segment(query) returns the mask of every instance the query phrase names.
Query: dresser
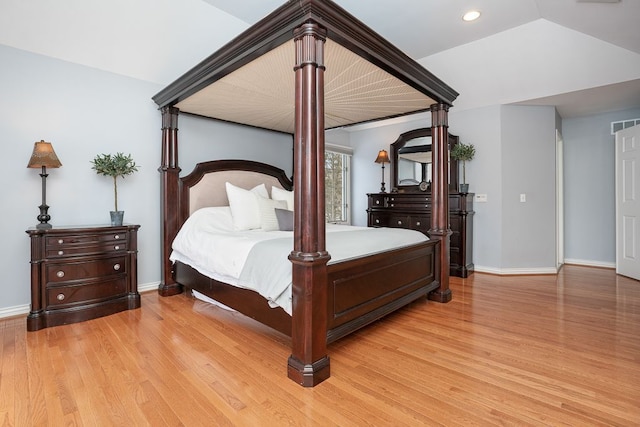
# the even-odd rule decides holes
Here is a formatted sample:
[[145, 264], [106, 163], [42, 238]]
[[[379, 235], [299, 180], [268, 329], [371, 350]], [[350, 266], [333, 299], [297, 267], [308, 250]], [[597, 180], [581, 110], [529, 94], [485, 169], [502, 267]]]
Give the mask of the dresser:
[[[368, 193], [368, 227], [392, 227], [413, 229], [428, 234], [431, 222], [431, 194], [427, 192]], [[473, 233], [473, 193], [449, 193], [449, 219], [452, 232], [450, 240], [450, 275], [465, 278], [472, 272], [474, 267], [472, 259]]]
[[26, 231], [30, 238], [31, 248], [31, 310], [27, 318], [27, 331], [34, 331], [53, 326], [78, 322], [140, 307], [140, 296], [137, 289], [137, 232], [139, 225], [115, 226], [61, 227], [46, 229], [31, 228]]

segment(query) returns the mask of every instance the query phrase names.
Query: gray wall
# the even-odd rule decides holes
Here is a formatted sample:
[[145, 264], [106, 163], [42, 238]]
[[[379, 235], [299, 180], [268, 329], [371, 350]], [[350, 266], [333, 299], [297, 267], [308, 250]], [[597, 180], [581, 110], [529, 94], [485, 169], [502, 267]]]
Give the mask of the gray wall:
[[[555, 163], [556, 151], [556, 115], [554, 107], [501, 106], [502, 172], [502, 269], [547, 269], [554, 270], [556, 261], [556, 167]], [[526, 202], [520, 202], [520, 194], [525, 194]]]
[[615, 265], [615, 165], [614, 160], [615, 152], [614, 137], [610, 132], [610, 122], [640, 118], [640, 108], [598, 115], [562, 120], [562, 134], [564, 142], [565, 228], [565, 262], [610, 266]]
[[[39, 170], [26, 168], [34, 143], [42, 139], [51, 142], [63, 166], [54, 170], [48, 170], [47, 199], [52, 225], [87, 225], [108, 223], [113, 204], [112, 181], [91, 171], [90, 161], [99, 153], [129, 152], [140, 166], [140, 171], [119, 182], [119, 207], [125, 211], [125, 222], [140, 224], [138, 279], [140, 285], [155, 285], [160, 279], [160, 178], [157, 169], [160, 162], [161, 118], [151, 97], [162, 88], [158, 85], [31, 53], [0, 45], [0, 91], [3, 101], [0, 105], [0, 132], [5, 160], [0, 175], [3, 182], [3, 211], [0, 223], [0, 232], [5, 238], [2, 253], [3, 279], [0, 283], [0, 317], [27, 312], [30, 300], [29, 240], [24, 230], [37, 224], [38, 207], [41, 202], [41, 180]], [[179, 118], [179, 141], [184, 147], [179, 156], [184, 175], [190, 172], [197, 160], [226, 158], [245, 158], [265, 161], [291, 171], [291, 138], [286, 135], [241, 128], [234, 125], [185, 116]]]
[[[457, 112], [452, 109], [449, 118], [449, 131], [459, 136], [462, 142], [475, 144], [477, 157], [467, 164], [467, 181], [470, 185], [470, 192], [487, 195], [487, 203], [475, 203], [473, 260], [477, 270], [502, 274], [518, 272], [548, 272], [555, 269], [555, 141], [556, 115], [554, 107], [493, 106]], [[366, 225], [366, 193], [379, 191], [380, 167], [373, 162], [379, 149], [386, 148], [403, 132], [430, 125], [429, 116], [421, 115], [415, 120], [402, 122], [350, 132], [350, 144], [354, 148], [353, 219], [354, 225]], [[521, 204], [519, 196], [522, 192], [526, 194], [527, 202]], [[540, 165], [549, 165], [544, 171]], [[390, 183], [388, 173], [385, 182]]]

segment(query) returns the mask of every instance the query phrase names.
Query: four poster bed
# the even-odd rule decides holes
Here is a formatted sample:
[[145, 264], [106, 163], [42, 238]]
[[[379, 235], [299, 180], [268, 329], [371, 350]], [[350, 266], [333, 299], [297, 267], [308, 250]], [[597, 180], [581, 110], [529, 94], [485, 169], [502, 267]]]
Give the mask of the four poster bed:
[[[290, 0], [153, 97], [162, 112], [162, 163], [160, 168], [162, 189], [162, 279], [158, 292], [164, 297], [182, 292], [186, 286], [291, 336], [292, 352], [288, 360], [288, 377], [304, 386], [314, 386], [330, 376], [327, 344], [419, 298], [448, 302], [451, 298], [449, 287], [449, 240], [448, 207], [447, 114], [456, 92], [330, 0]], [[428, 240], [404, 242], [395, 247], [374, 247], [368, 253], [333, 255], [342, 251], [334, 242], [332, 226], [325, 225], [324, 184], [324, 130], [424, 111], [431, 111], [433, 162], [431, 227]], [[237, 191], [255, 190], [265, 184], [265, 200], [283, 192], [291, 196], [289, 210], [293, 223], [285, 261], [290, 274], [289, 307], [246, 287], [241, 282], [229, 284], [187, 259], [177, 257], [172, 247], [177, 236], [187, 235], [200, 239], [186, 227], [204, 217], [223, 217], [221, 233], [237, 228], [236, 218], [249, 210], [233, 206]], [[198, 164], [193, 172], [182, 178], [178, 160], [178, 117], [180, 112], [292, 134], [294, 149], [293, 183], [280, 169], [257, 162], [234, 160], [209, 161]], [[366, 230], [357, 230], [348, 235], [364, 239]]]

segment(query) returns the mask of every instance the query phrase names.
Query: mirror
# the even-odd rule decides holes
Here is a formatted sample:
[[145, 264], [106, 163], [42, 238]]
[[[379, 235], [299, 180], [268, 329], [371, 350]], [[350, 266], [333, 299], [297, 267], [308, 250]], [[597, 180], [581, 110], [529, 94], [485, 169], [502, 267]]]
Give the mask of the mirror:
[[[432, 157], [431, 128], [422, 128], [403, 133], [390, 147], [392, 190], [401, 192], [416, 191], [430, 191], [430, 186], [432, 179]], [[449, 192], [457, 192], [458, 182], [458, 161], [450, 160], [449, 175]], [[449, 151], [459, 141], [457, 136], [449, 134]]]

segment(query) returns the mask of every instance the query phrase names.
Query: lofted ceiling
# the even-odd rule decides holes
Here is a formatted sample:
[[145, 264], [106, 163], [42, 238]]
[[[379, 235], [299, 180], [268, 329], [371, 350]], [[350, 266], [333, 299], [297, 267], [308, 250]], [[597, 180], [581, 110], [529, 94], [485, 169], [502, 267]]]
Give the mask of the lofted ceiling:
[[[335, 0], [339, 5], [371, 27], [414, 59], [423, 58], [527, 23], [539, 19], [545, 19], [563, 26], [586, 34], [640, 54], [640, 32], [638, 20], [640, 16], [640, 1], [635, 0], [439, 0]], [[283, 0], [202, 0], [250, 24], [254, 23], [282, 4]], [[465, 12], [473, 9], [481, 11], [481, 18], [472, 23], [464, 23], [461, 18]]]
[[[339, 5], [371, 27], [414, 59], [418, 60], [510, 30], [542, 19], [582, 34], [629, 51], [640, 56], [640, 0], [408, 0], [335, 0]], [[562, 117], [573, 117], [632, 108], [640, 108], [640, 68], [635, 78], [604, 84], [591, 88], [573, 90], [529, 99], [516, 100], [512, 103], [531, 105], [555, 105]], [[202, 0], [250, 24], [254, 23], [281, 4], [281, 0]], [[481, 11], [480, 19], [470, 23], [464, 22], [461, 18], [465, 12], [473, 9]], [[465, 94], [460, 85], [452, 84], [453, 88]], [[446, 80], [447, 73], [438, 75]], [[562, 66], [562, 64], [550, 64], [549, 66]]]
[[[455, 104], [456, 109], [475, 108], [485, 105], [512, 104], [555, 105], [563, 118], [640, 107], [640, 0], [334, 0], [341, 6], [426, 67], [461, 94]], [[0, 0], [0, 44], [160, 84], [166, 85], [281, 4], [286, 0], [92, 0], [67, 0], [61, 3], [48, 0]], [[461, 15], [472, 7], [482, 12], [479, 20], [469, 23], [462, 22]]]

